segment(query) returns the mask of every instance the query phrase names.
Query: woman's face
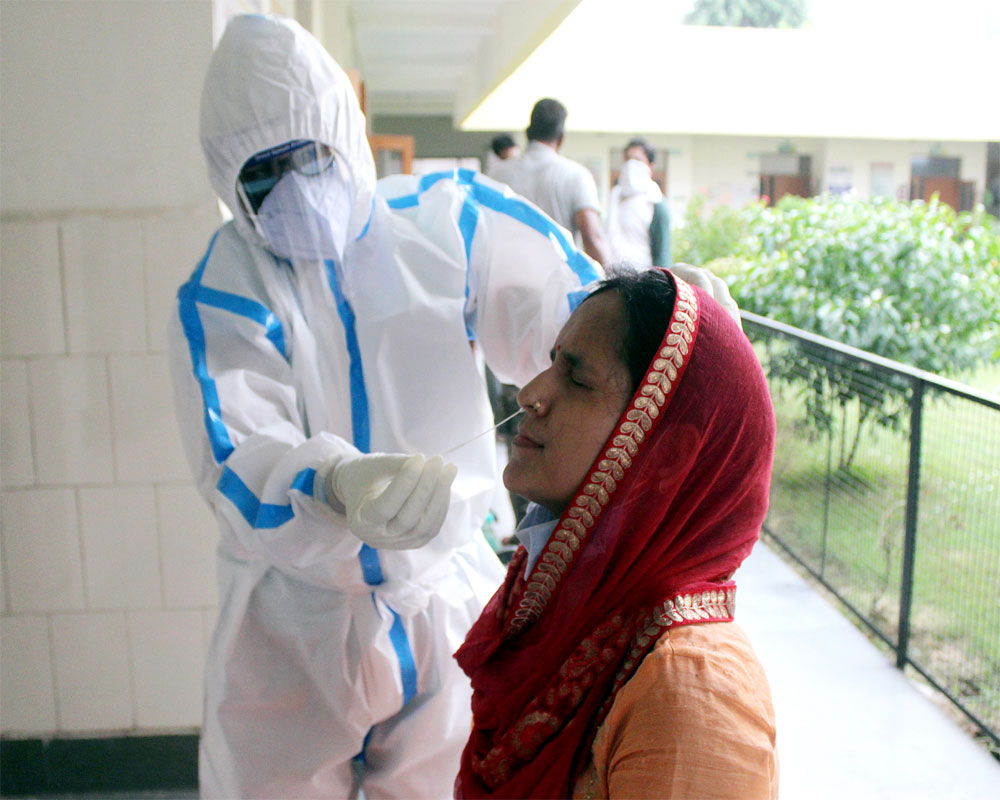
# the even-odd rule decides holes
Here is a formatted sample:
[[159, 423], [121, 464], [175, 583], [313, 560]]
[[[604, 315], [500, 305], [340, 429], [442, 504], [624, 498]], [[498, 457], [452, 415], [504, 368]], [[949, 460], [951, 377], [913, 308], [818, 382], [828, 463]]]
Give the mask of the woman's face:
[[549, 509], [558, 516], [572, 499], [631, 398], [629, 372], [619, 355], [625, 321], [621, 301], [616, 291], [606, 291], [587, 300], [574, 312], [560, 333], [551, 354], [552, 365], [533, 379], [518, 393], [518, 401], [527, 411], [513, 440], [510, 460], [504, 471], [504, 484], [510, 490]]

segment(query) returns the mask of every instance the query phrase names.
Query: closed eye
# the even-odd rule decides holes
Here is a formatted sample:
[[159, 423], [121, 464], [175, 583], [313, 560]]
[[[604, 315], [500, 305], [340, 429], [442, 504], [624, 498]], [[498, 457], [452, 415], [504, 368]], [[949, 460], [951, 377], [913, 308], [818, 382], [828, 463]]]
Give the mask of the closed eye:
[[577, 387], [587, 389], [593, 388], [587, 383], [578, 379], [575, 371], [580, 367], [580, 358], [567, 352], [560, 347], [550, 350], [549, 356], [551, 361], [554, 365], [560, 355], [562, 359], [563, 372], [571, 384]]

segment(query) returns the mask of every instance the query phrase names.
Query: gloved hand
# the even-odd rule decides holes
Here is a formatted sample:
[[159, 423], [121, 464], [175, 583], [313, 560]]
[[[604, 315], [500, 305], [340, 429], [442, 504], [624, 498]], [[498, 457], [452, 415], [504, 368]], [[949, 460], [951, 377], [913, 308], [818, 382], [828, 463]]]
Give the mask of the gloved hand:
[[679, 277], [686, 282], [698, 287], [712, 296], [730, 315], [742, 329], [742, 324], [738, 307], [731, 295], [725, 281], [704, 268], [700, 268], [684, 263], [676, 263], [669, 268]]
[[457, 467], [437, 456], [427, 459], [422, 455], [384, 454], [363, 454], [359, 453], [333, 457], [325, 466], [326, 472], [325, 486], [327, 501], [336, 511], [346, 514], [348, 526], [357, 537], [373, 547], [388, 549], [412, 549], [422, 547], [440, 531], [449, 507], [451, 485], [457, 473]]

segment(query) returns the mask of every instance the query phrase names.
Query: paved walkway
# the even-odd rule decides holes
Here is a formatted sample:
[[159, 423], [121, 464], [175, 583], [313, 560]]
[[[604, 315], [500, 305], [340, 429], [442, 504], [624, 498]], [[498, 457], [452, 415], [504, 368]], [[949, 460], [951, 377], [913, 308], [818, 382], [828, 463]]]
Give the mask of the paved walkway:
[[769, 677], [777, 716], [781, 800], [980, 800], [1000, 797], [1000, 764], [970, 738], [837, 609], [766, 546], [759, 544], [737, 575], [737, 621], [748, 633]]

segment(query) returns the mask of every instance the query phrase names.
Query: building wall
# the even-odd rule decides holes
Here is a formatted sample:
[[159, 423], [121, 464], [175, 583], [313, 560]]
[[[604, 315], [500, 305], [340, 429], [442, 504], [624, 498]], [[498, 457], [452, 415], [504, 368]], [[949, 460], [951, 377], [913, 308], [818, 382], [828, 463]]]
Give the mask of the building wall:
[[976, 202], [982, 202], [985, 188], [987, 147], [985, 142], [956, 142], [934, 143], [918, 141], [886, 141], [833, 139], [826, 141], [825, 158], [825, 169], [816, 175], [820, 178], [820, 190], [829, 190], [835, 177], [834, 170], [843, 165], [851, 176], [856, 194], [861, 197], [870, 197], [872, 164], [891, 164], [896, 199], [908, 199], [912, 156], [927, 156], [933, 147], [939, 155], [961, 157], [961, 180], [976, 182]]
[[384, 115], [374, 115], [371, 121], [372, 133], [410, 135], [415, 137], [415, 157], [420, 158], [452, 158], [475, 157], [484, 158], [489, 149], [492, 138], [500, 132], [463, 132], [455, 129], [449, 116], [432, 115], [416, 116]]
[[[761, 154], [778, 152], [780, 147], [790, 145], [797, 154], [812, 156], [813, 189], [817, 193], [829, 192], [843, 185], [845, 176], [849, 176], [854, 196], [870, 198], [872, 164], [892, 164], [894, 198], [908, 199], [911, 156], [927, 155], [933, 150], [941, 155], [961, 157], [961, 179], [975, 182], [977, 202], [982, 202], [986, 183], [987, 147], [986, 142], [945, 142], [721, 136], [717, 135], [672, 135], [653, 134], [645, 137], [667, 158], [667, 198], [675, 224], [683, 218], [685, 209], [692, 196], [702, 195], [712, 204], [739, 205], [758, 198]], [[620, 151], [630, 137], [572, 131], [567, 133], [561, 153], [586, 165], [594, 172], [603, 201], [610, 189], [610, 170], [620, 164]]]
[[[986, 178], [987, 147], [985, 142], [948, 142], [758, 137], [652, 134], [644, 136], [667, 161], [667, 199], [674, 222], [682, 220], [688, 203], [694, 195], [702, 195], [712, 204], [742, 205], [759, 197], [760, 155], [778, 152], [781, 147], [791, 146], [797, 154], [812, 156], [813, 189], [817, 194], [842, 189], [848, 179], [855, 195], [866, 199], [871, 196], [872, 165], [891, 165], [893, 198], [908, 198], [911, 156], [928, 155], [933, 148], [942, 155], [962, 157], [962, 179], [975, 181], [977, 201], [982, 202]], [[384, 115], [373, 118], [372, 127], [374, 133], [413, 135], [417, 158], [485, 157], [493, 132], [455, 130], [449, 117]], [[631, 137], [615, 134], [569, 131], [559, 152], [586, 165], [594, 175], [603, 202], [607, 201], [612, 170], [620, 165], [622, 148]], [[516, 140], [525, 145], [524, 131], [510, 131]]]
[[218, 533], [208, 510], [193, 488], [176, 427], [167, 365], [165, 324], [177, 287], [194, 268], [220, 218], [197, 141], [198, 97], [212, 47], [212, 5], [202, 0], [104, 0], [100, 3], [5, 0], [2, 4], [2, 117], [0, 197], [2, 452], [0, 524], [0, 701], [4, 736], [32, 736], [195, 728], [200, 722], [204, 653], [215, 611], [214, 548]]

